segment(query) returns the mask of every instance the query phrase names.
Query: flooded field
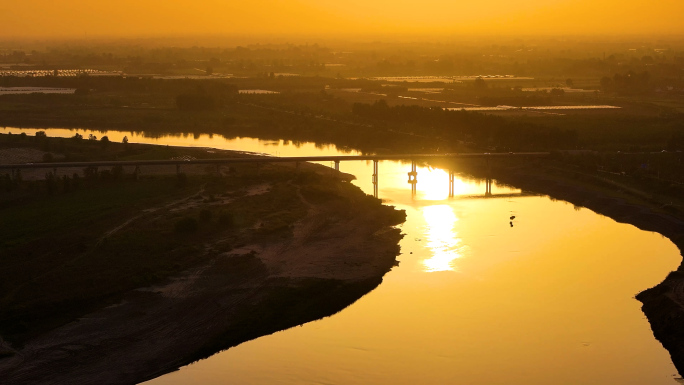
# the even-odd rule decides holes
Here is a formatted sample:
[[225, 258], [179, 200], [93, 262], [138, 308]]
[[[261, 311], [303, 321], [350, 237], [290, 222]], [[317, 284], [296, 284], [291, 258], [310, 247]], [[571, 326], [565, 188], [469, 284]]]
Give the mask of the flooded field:
[[279, 92], [275, 91], [266, 90], [258, 89], [243, 89], [238, 91], [241, 94], [279, 94]]
[[619, 109], [622, 107], [607, 105], [574, 105], [570, 106], [528, 106], [524, 107], [504, 106], [487, 107], [483, 106], [477, 107], [451, 108], [446, 108], [449, 110], [482, 111], [503, 111], [526, 110], [592, 110], [615, 109]]
[[527, 92], [549, 92], [553, 90], [557, 90], [559, 89], [566, 93], [593, 93], [598, 92], [598, 90], [590, 89], [582, 89], [566, 87], [532, 87], [530, 88], [522, 88], [522, 91]]
[[368, 79], [373, 80], [395, 82], [422, 83], [436, 82], [449, 83], [467, 81], [473, 81], [478, 78], [481, 78], [487, 80], [535, 80], [531, 77], [519, 77], [512, 75], [474, 75], [472, 76], [409, 76], [387, 77], [373, 77]]

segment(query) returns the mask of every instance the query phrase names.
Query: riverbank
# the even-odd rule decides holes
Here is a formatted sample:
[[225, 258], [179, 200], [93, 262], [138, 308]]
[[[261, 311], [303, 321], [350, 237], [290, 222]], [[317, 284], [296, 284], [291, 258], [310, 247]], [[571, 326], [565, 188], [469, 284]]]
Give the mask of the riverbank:
[[[7, 384], [34, 383], [134, 383], [150, 379], [245, 341], [336, 313], [376, 287], [396, 262], [400, 231], [391, 227], [404, 221], [405, 214], [385, 205], [348, 183], [349, 177], [321, 166], [307, 165], [297, 170], [292, 167], [237, 168], [217, 174], [202, 169], [186, 175], [185, 186], [174, 187], [178, 178], [150, 174], [135, 181], [92, 180], [86, 191], [58, 191], [22, 202], [19, 208], [2, 207], [3, 213], [20, 216], [36, 205], [52, 206], [104, 190], [121, 193], [144, 186], [163, 186], [163, 199], [153, 199], [129, 210], [124, 203], [109, 216], [99, 216], [83, 211], [84, 221], [71, 225], [59, 219], [56, 226], [30, 240], [6, 235], [2, 247], [12, 252], [2, 275], [15, 274], [14, 280], [3, 280], [3, 337], [13, 342], [1, 342], [0, 375]], [[60, 239], [75, 228], [88, 237], [83, 251], [67, 249], [73, 239]], [[58, 239], [49, 249], [34, 246], [46, 238]], [[28, 252], [33, 254], [32, 263], [22, 263]], [[43, 214], [42, 221], [52, 221], [49, 211]], [[85, 221], [91, 223], [86, 235], [82, 226]], [[196, 223], [185, 230], [178, 223]], [[50, 258], [58, 259], [43, 266]]]

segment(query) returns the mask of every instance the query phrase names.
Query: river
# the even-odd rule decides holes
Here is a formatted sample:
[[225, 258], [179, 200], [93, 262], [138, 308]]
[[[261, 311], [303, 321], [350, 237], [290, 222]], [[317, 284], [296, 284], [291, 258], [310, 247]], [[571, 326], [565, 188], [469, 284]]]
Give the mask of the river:
[[[485, 182], [457, 175], [454, 198], [448, 198], [448, 173], [443, 170], [418, 167], [417, 195], [413, 196], [406, 177], [411, 165], [386, 161], [379, 164], [379, 197], [407, 213], [407, 220], [402, 226], [400, 265], [385, 276], [382, 285], [336, 315], [253, 340], [146, 383], [151, 385], [196, 384], [649, 384], [676, 384], [679, 377], [666, 350], [655, 340], [635, 294], [658, 283], [682, 261], [676, 246], [664, 237], [545, 196], [527, 196], [519, 190], [493, 184], [493, 197], [484, 198]], [[145, 137], [137, 134], [111, 131], [106, 133], [111, 141], [120, 141], [126, 134], [131, 142], [222, 148], [286, 156], [356, 154], [333, 147], [246, 138], [226, 139], [218, 135]], [[372, 194], [372, 162], [341, 162], [341, 171], [356, 175], [355, 185]], [[75, 130], [46, 129], [48, 136], [74, 136]], [[34, 129], [0, 128], [0, 133], [36, 133]], [[79, 130], [84, 137], [103, 133]]]

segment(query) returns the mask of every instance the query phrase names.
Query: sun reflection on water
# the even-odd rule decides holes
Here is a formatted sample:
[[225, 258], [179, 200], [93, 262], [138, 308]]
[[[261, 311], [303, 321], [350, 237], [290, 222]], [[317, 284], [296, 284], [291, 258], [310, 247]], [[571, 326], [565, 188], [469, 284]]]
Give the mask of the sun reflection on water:
[[457, 237], [457, 233], [454, 228], [455, 224], [458, 220], [451, 206], [447, 205], [436, 205], [423, 207], [423, 215], [427, 223], [426, 229], [427, 247], [432, 251], [432, 257], [423, 261], [425, 272], [452, 271], [456, 270], [454, 261], [462, 256], [464, 246], [461, 239]]
[[[449, 199], [449, 174], [447, 171], [440, 169], [433, 169], [422, 167], [418, 171], [417, 180], [418, 197], [420, 200], [437, 201]], [[468, 192], [468, 184], [459, 178], [454, 179], [454, 194], [457, 196], [465, 194]]]
[[448, 193], [449, 175], [446, 171], [439, 169], [434, 169], [430, 170], [426, 169], [421, 169], [418, 174], [418, 185], [417, 185], [421, 199], [426, 200], [444, 200], [448, 198]]

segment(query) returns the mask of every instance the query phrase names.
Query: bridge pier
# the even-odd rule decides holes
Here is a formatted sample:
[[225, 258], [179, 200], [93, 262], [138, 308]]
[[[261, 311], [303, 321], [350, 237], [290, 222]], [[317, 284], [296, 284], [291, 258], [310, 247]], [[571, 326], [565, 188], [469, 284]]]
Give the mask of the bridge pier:
[[378, 199], [378, 173], [379, 175], [378, 168], [378, 160], [373, 160], [373, 171], [372, 180], [374, 192], [374, 197]]
[[414, 197], [415, 196], [417, 191], [416, 187], [417, 183], [417, 177], [416, 164], [413, 160], [411, 166], [411, 170], [408, 174], [408, 183], [411, 184], [411, 191], [412, 197]]
[[455, 192], [454, 191], [454, 182], [455, 178], [454, 177], [454, 172], [451, 170], [449, 170], [449, 195], [447, 195], [451, 198], [454, 197]]
[[336, 171], [339, 171], [340, 162], [339, 160], [335, 160], [334, 163], [334, 167]]
[[492, 179], [490, 178], [486, 178], [486, 186], [485, 196], [491, 196], [492, 194], [491, 190], [492, 184]]

